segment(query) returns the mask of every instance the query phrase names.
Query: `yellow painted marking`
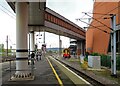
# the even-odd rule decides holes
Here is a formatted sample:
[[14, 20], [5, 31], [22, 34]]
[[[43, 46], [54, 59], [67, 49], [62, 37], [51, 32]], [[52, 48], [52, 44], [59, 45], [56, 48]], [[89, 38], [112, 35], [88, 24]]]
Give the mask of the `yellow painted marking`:
[[51, 57], [49, 57], [50, 59], [54, 61], [57, 66], [69, 77], [73, 82], [73, 83], [77, 85], [78, 84], [84, 84], [92, 86], [90, 83], [75, 73], [64, 65], [55, 59]]
[[57, 79], [60, 85], [61, 86], [63, 86], [63, 84], [61, 80], [55, 70], [51, 63], [48, 59], [47, 57], [47, 60], [49, 63]]

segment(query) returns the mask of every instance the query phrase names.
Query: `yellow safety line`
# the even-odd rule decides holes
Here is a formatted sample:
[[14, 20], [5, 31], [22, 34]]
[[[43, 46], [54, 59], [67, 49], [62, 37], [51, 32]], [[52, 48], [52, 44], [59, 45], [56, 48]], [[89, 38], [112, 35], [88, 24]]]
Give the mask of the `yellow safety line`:
[[63, 84], [61, 80], [55, 70], [51, 63], [48, 59], [47, 57], [47, 59], [48, 61], [56, 77], [60, 85], [61, 86], [63, 86]]

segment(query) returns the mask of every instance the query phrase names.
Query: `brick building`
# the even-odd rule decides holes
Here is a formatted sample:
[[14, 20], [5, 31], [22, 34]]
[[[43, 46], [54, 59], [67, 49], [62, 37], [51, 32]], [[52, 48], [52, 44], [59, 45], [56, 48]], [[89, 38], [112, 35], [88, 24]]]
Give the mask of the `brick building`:
[[[110, 34], [111, 30], [110, 32], [111, 24], [111, 16], [108, 14], [116, 14], [116, 27], [119, 28], [120, 28], [120, 0], [118, 0], [115, 2], [107, 2], [110, 0], [95, 0], [94, 4], [93, 13], [93, 18], [91, 24], [86, 33], [86, 52], [92, 53], [95, 52], [103, 54], [108, 54], [106, 53], [110, 52]], [[117, 51], [118, 52], [120, 53], [120, 31], [117, 31], [116, 39], [117, 43], [116, 45]], [[105, 31], [108, 33], [103, 32]], [[93, 27], [94, 26], [96, 27]]]

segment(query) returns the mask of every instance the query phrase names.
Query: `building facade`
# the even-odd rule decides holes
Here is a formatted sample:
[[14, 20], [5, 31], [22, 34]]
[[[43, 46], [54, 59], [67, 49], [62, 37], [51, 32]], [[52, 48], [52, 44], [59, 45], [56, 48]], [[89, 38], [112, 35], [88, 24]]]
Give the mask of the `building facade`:
[[[111, 29], [110, 31], [111, 27], [111, 14], [115, 14], [116, 16], [116, 28], [120, 28], [120, 0], [119, 0], [116, 2], [108, 2], [108, 0], [95, 0], [94, 5], [93, 12], [93, 16], [92, 21], [86, 33], [86, 52], [92, 53], [97, 52], [95, 53], [106, 54], [109, 52], [110, 52], [110, 35]], [[117, 51], [118, 52], [120, 53], [120, 31], [117, 31], [116, 39], [117, 43], [116, 45]]]

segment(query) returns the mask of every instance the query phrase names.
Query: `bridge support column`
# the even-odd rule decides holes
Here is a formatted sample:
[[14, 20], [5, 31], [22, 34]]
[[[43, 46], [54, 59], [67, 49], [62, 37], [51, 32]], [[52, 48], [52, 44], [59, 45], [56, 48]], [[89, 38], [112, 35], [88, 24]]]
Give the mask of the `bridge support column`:
[[16, 72], [11, 78], [11, 80], [15, 81], [24, 80], [31, 80], [31, 78], [33, 78], [31, 75], [30, 71], [27, 70], [29, 70], [28, 65], [28, 48], [27, 41], [28, 25], [28, 3], [24, 2], [16, 2]]
[[30, 34], [30, 51], [33, 52], [35, 51], [35, 47], [34, 40], [34, 31], [31, 31]]
[[59, 57], [61, 57], [62, 53], [62, 41], [60, 37], [60, 34], [59, 37]]
[[81, 53], [81, 42], [79, 41], [77, 41], [77, 58], [79, 58]]
[[84, 55], [84, 48], [85, 44], [84, 46], [84, 41], [77, 41], [77, 56], [79, 59], [80, 55]]

